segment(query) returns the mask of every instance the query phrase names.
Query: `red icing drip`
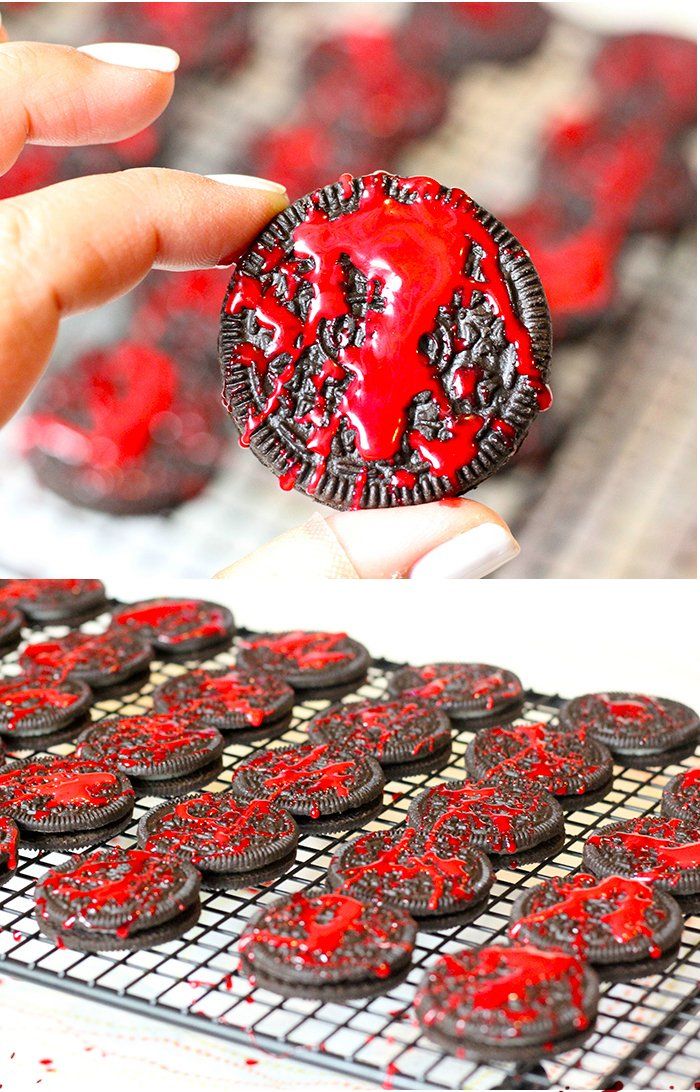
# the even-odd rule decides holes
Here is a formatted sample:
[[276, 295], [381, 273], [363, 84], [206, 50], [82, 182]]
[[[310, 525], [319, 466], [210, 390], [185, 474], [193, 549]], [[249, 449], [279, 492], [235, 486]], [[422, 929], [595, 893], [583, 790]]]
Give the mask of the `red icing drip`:
[[[160, 642], [175, 645], [190, 638], [215, 636], [226, 637], [230, 631], [225, 613], [214, 605], [195, 600], [169, 600], [160, 602], [156, 601], [123, 610], [115, 616], [114, 621], [119, 625], [130, 625], [153, 629]], [[202, 622], [203, 612], [206, 618]]]
[[258, 726], [274, 712], [274, 706], [265, 703], [265, 687], [257, 683], [251, 677], [243, 675], [233, 670], [224, 675], [213, 678], [204, 678], [201, 687], [201, 697], [192, 699], [187, 702], [187, 709], [195, 715], [199, 707], [207, 707], [212, 700], [227, 711], [239, 714], [252, 726]]
[[[618, 831], [611, 835], [599, 834], [591, 836], [588, 840], [592, 845], [599, 845], [605, 839], [612, 837], [622, 845], [639, 863], [635, 873], [639, 878], [653, 881], [676, 875], [687, 869], [700, 869], [700, 841], [684, 843], [680, 843], [672, 836], [676, 827], [672, 827], [668, 836], [656, 836], [640, 834], [633, 831]], [[650, 853], [659, 862], [657, 866], [650, 866], [645, 863]], [[666, 821], [671, 824], [680, 822], [672, 819]]]
[[168, 714], [152, 714], [148, 715], [119, 718], [113, 725], [106, 722], [77, 747], [76, 754], [88, 757], [94, 752], [106, 759], [117, 762], [121, 769], [127, 770], [145, 764], [156, 767], [166, 762], [179, 751], [204, 754], [212, 750], [212, 743], [218, 739], [218, 732], [210, 727], [197, 728], [192, 721], [183, 721]]
[[23, 445], [27, 448], [38, 448], [60, 460], [75, 465], [89, 465], [96, 469], [112, 469], [138, 459], [150, 445], [157, 418], [171, 409], [177, 390], [177, 372], [168, 356], [153, 348], [132, 343], [122, 343], [117, 348], [89, 353], [81, 363], [86, 423], [80, 424], [67, 418], [44, 413], [34, 414], [25, 419], [23, 427]]
[[[585, 755], [574, 750], [573, 743], [585, 744], [585, 734], [575, 732], [559, 733], [549, 730], [544, 723], [527, 723], [487, 730], [495, 741], [515, 741], [518, 745], [517, 749], [496, 762], [483, 773], [484, 778], [488, 778], [511, 772], [519, 772], [538, 779], [554, 794], [566, 794], [574, 791], [585, 792], [585, 785], [580, 784], [578, 790], [571, 789], [571, 779], [573, 775], [596, 771], [598, 767], [587, 761]], [[567, 744], [561, 753], [557, 753], [556, 746], [561, 741]]]
[[6, 866], [9, 871], [14, 871], [17, 866], [17, 854], [19, 843], [19, 834], [18, 829], [13, 820], [7, 817], [0, 815], [0, 857], [6, 857]]
[[11, 790], [11, 796], [6, 799], [12, 803], [35, 802], [41, 801], [41, 808], [34, 811], [36, 819], [44, 818], [55, 808], [77, 807], [81, 805], [99, 807], [109, 803], [118, 787], [118, 781], [113, 773], [103, 770], [85, 770], [85, 764], [69, 758], [45, 764], [36, 762], [0, 774], [0, 795], [6, 786]]
[[425, 723], [426, 711], [420, 704], [399, 700], [375, 703], [350, 702], [315, 717], [309, 727], [310, 737], [340, 742], [342, 732], [342, 746], [366, 750], [381, 760], [392, 741], [401, 736], [418, 736], [411, 753], [418, 755], [427, 750], [433, 750], [435, 743], [432, 730], [427, 734], [421, 733], [421, 725]]
[[289, 789], [296, 787], [305, 793], [320, 793], [332, 791], [340, 797], [348, 797], [347, 773], [355, 767], [353, 761], [333, 760], [324, 761], [329, 750], [324, 744], [308, 749], [300, 747], [296, 753], [283, 755], [276, 761], [270, 761], [266, 755], [264, 765], [270, 771], [263, 781], [265, 789], [271, 791], [271, 800], [281, 795]]
[[531, 813], [532, 799], [528, 798], [521, 806], [516, 801], [506, 804], [501, 801], [502, 792], [495, 787], [464, 784], [453, 790], [441, 785], [435, 792], [435, 797], [444, 801], [444, 810], [432, 820], [431, 830], [436, 837], [444, 828], [460, 821], [465, 832], [471, 829], [489, 831], [488, 847], [495, 852], [515, 852], [517, 848], [515, 833], [515, 821]]
[[[571, 939], [579, 955], [585, 957], [588, 945], [586, 930], [587, 922], [597, 918], [608, 927], [613, 938], [621, 944], [634, 940], [640, 935], [651, 938], [653, 934], [652, 928], [647, 924], [647, 916], [653, 905], [653, 893], [647, 885], [635, 879], [612, 876], [597, 882], [594, 877], [587, 874], [579, 874], [568, 880], [555, 881], [559, 900], [540, 909], [534, 909], [509, 929], [509, 936], [516, 939], [524, 929], [528, 929], [556, 918], [565, 917], [577, 923]], [[617, 903], [614, 909], [601, 915], [590, 904], [602, 899]], [[650, 944], [649, 953], [652, 958], [658, 958], [661, 952], [657, 945]]]
[[[273, 251], [266, 267], [285, 273], [290, 296], [302, 279], [313, 288], [313, 300], [305, 321], [294, 314], [256, 278], [240, 271], [225, 308], [231, 313], [251, 308], [270, 339], [263, 351], [247, 343], [236, 350], [242, 360], [253, 365], [269, 393], [261, 412], [251, 408], [241, 443], [248, 444], [254, 432], [289, 400], [285, 387], [303, 351], [318, 341], [321, 322], [348, 313], [342, 258], [348, 258], [368, 279], [368, 303], [376, 289], [385, 301], [381, 310], [368, 309], [363, 344], [341, 347], [335, 360], [328, 357], [310, 379], [313, 388], [307, 409], [296, 420], [310, 428], [305, 446], [317, 456], [308, 492], [319, 486], [331, 448], [344, 420], [354, 429], [357, 451], [366, 461], [393, 461], [400, 453], [402, 439], [438, 477], [446, 477], [456, 488], [458, 471], [478, 454], [477, 436], [486, 419], [478, 414], [455, 416], [441, 381], [420, 346], [423, 335], [434, 327], [439, 307], [449, 308], [457, 297], [467, 307], [476, 291], [484, 295], [492, 312], [501, 319], [506, 340], [514, 347], [517, 371], [528, 380], [544, 407], [551, 399], [534, 359], [530, 334], [516, 314], [500, 268], [498, 246], [476, 216], [471, 198], [455, 189], [448, 203], [438, 198], [441, 187], [431, 179], [408, 180], [421, 197], [410, 205], [387, 198], [381, 174], [365, 176], [358, 210], [334, 222], [315, 205], [294, 232], [295, 259], [286, 260]], [[440, 409], [441, 438], [431, 439], [409, 426], [409, 404], [422, 392], [430, 392]], [[330, 404], [324, 393], [329, 383], [347, 378], [351, 379], [336, 403]], [[462, 272], [476, 247], [481, 257], [481, 280]], [[465, 368], [454, 381], [474, 385], [482, 370]], [[292, 359], [273, 377], [268, 362], [286, 352]], [[299, 274], [299, 260], [311, 263], [312, 270]], [[362, 492], [358, 482], [356, 505]], [[291, 482], [289, 468], [284, 484]]]
[[186, 850], [189, 859], [195, 864], [206, 863], [217, 857], [241, 855], [262, 840], [277, 840], [286, 835], [293, 829], [291, 821], [275, 829], [265, 826], [265, 820], [274, 814], [268, 801], [256, 800], [246, 806], [237, 804], [228, 794], [203, 794], [195, 798], [179, 802], [168, 812], [160, 816], [144, 847], [147, 850], [163, 851], [164, 843], [174, 852]]
[[16, 728], [25, 719], [48, 708], [61, 709], [68, 709], [80, 700], [80, 694], [47, 686], [35, 687], [28, 681], [24, 683], [11, 683], [5, 686], [0, 685], [0, 721], [6, 730]]

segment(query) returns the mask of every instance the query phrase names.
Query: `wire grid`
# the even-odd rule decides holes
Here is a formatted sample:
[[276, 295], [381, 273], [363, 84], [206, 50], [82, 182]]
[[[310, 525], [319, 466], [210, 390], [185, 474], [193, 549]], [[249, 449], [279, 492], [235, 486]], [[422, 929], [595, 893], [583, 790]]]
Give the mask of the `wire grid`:
[[[303, 835], [295, 864], [280, 879], [260, 889], [202, 893], [201, 920], [181, 938], [148, 950], [125, 954], [86, 954], [56, 947], [41, 935], [34, 916], [33, 883], [46, 869], [67, 859], [68, 854], [21, 848], [18, 872], [0, 888], [0, 964], [9, 973], [271, 1052], [286, 1054], [378, 1083], [403, 1088], [607, 1088], [620, 1077], [627, 1088], [693, 1087], [700, 1074], [700, 916], [687, 918], [679, 956], [669, 970], [631, 983], [604, 986], [596, 1026], [584, 1047], [520, 1070], [516, 1065], [478, 1065], [446, 1055], [421, 1035], [410, 1008], [419, 979], [438, 954], [503, 937], [513, 903], [523, 888], [546, 876], [561, 875], [579, 867], [583, 839], [604, 820], [626, 818], [656, 810], [664, 783], [682, 768], [672, 765], [662, 773], [615, 767], [614, 783], [603, 801], [566, 816], [566, 843], [557, 855], [543, 863], [498, 868], [486, 909], [471, 925], [418, 935], [413, 966], [407, 980], [386, 995], [366, 1001], [336, 1002], [290, 999], [253, 987], [237, 973], [236, 941], [251, 916], [278, 895], [323, 882], [330, 856], [349, 835]], [[412, 796], [445, 778], [464, 778], [464, 753], [472, 732], [461, 728], [454, 737], [451, 764], [437, 775], [409, 775], [386, 784], [384, 811], [367, 829], [382, 829], [403, 821]], [[96, 700], [91, 713], [95, 722], [110, 714], [135, 715], [151, 709], [153, 687], [202, 663], [196, 660], [182, 663], [154, 661], [148, 682], [121, 699]], [[270, 742], [239, 743], [231, 735], [224, 756], [224, 771], [209, 788], [227, 789], [233, 766]], [[303, 700], [295, 707], [291, 726], [278, 738], [288, 743], [304, 741], [306, 722], [329, 702]], [[551, 721], [563, 699], [528, 692], [522, 718]], [[356, 694], [376, 700], [385, 694], [387, 671], [396, 666], [376, 660]], [[160, 800], [150, 796], [138, 800], [132, 825], [111, 844], [134, 845], [137, 820]], [[235, 643], [231, 650], [217, 654], [203, 666], [222, 667], [234, 662]], [[52, 627], [32, 633], [37, 640], [64, 634], [66, 627]], [[5, 675], [17, 673], [17, 651], [4, 658]], [[66, 742], [49, 748], [52, 753], [68, 754], [74, 745]], [[83, 627], [91, 632], [103, 629], [108, 615]]]
[[[523, 449], [534, 457], [483, 483], [471, 496], [501, 512], [523, 546], [519, 559], [501, 572], [500, 577], [695, 577], [694, 415], [687, 412], [694, 388], [695, 242], [689, 230], [678, 243], [660, 236], [631, 239], [620, 271], [619, 321], [608, 322], [577, 344], [558, 346], [553, 363], [554, 407], [539, 419]], [[0, 544], [0, 566], [13, 575], [58, 576], [90, 571], [113, 577], [167, 570], [172, 577], [207, 577], [319, 510], [299, 493], [281, 493], [275, 478], [248, 453], [237, 449], [233, 427], [230, 450], [218, 476], [200, 496], [165, 515], [123, 518], [74, 507], [38, 484], [27, 464], [15, 452], [12, 425], [0, 442], [0, 520], [14, 529]], [[470, 64], [451, 86], [449, 115], [433, 134], [406, 147], [396, 161], [376, 164], [410, 174], [426, 174], [464, 188], [508, 222], [508, 211], [530, 197], [535, 183], [541, 131], [562, 106], [586, 96], [588, 66], [601, 37], [562, 18], [561, 4], [546, 39], [536, 53], [516, 64]], [[244, 68], [222, 81], [182, 76], [165, 117], [171, 127], [167, 165], [203, 173], [247, 170], [244, 148], [252, 134], [290, 119], [307, 51], [326, 31], [373, 21], [395, 22], [405, 14], [406, 4], [266, 3], [254, 11], [254, 52]], [[39, 5], [15, 16], [11, 4], [5, 18], [13, 36], [74, 43], [101, 40], [99, 3]], [[87, 347], [124, 337], [131, 303], [125, 301], [66, 322], [55, 357], [59, 366]], [[635, 333], [635, 315], [658, 314], [653, 337]], [[638, 409], [642, 393], [654, 416]], [[635, 359], [630, 379], [629, 346]]]

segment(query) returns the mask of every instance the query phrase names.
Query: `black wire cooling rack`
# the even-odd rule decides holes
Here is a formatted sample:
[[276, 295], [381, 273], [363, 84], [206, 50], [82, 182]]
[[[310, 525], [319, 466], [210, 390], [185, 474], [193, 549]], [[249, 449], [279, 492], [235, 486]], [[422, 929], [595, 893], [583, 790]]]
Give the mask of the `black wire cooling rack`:
[[[413, 967], [406, 981], [386, 995], [366, 1001], [336, 1002], [290, 999], [251, 986], [237, 971], [236, 941], [253, 912], [277, 896], [324, 880], [329, 857], [346, 836], [310, 834], [302, 837], [295, 865], [280, 879], [262, 889], [203, 894], [201, 919], [184, 937], [149, 950], [126, 954], [86, 954], [57, 948], [40, 934], [33, 912], [33, 884], [46, 868], [66, 860], [66, 854], [21, 848], [18, 872], [0, 887], [0, 966], [3, 972], [277, 1054], [284, 1054], [387, 1087], [406, 1089], [508, 1088], [513, 1089], [581, 1089], [700, 1088], [700, 915], [687, 918], [678, 957], [669, 969], [631, 983], [603, 986], [598, 1020], [584, 1047], [527, 1067], [476, 1064], [446, 1055], [421, 1035], [410, 1008], [417, 983], [438, 954], [491, 941], [505, 932], [516, 896], [540, 877], [564, 874], [578, 867], [584, 838], [602, 822], [655, 811], [665, 782], [682, 768], [673, 765], [662, 772], [615, 767], [614, 783], [603, 801], [567, 815], [565, 845], [547, 862], [499, 869], [486, 909], [471, 925], [418, 935]], [[403, 821], [412, 796], [441, 779], [464, 777], [464, 753], [472, 733], [462, 729], [455, 733], [451, 764], [437, 775], [418, 774], [387, 783], [384, 810], [370, 828], [384, 828]], [[148, 682], [124, 698], [95, 701], [91, 715], [96, 721], [110, 714], [135, 714], [150, 710], [153, 687], [203, 661], [182, 663], [154, 661]], [[210, 788], [228, 788], [233, 765], [269, 743], [239, 743], [230, 735], [224, 758], [224, 770]], [[302, 700], [295, 708], [290, 726], [279, 738], [293, 743], [305, 739], [305, 723], [328, 702]], [[562, 698], [528, 692], [522, 716], [532, 721], [554, 718]], [[378, 699], [385, 691], [386, 673], [396, 665], [376, 660], [358, 694]], [[138, 818], [160, 800], [149, 796], [138, 801], [133, 824], [114, 843], [133, 845]], [[235, 657], [235, 645], [204, 662], [204, 666], [229, 666]], [[17, 651], [3, 658], [3, 674], [16, 674]], [[63, 634], [65, 627], [33, 631], [32, 640]], [[105, 616], [83, 627], [97, 632], [108, 622]], [[53, 746], [52, 753], [70, 754], [72, 743]]]

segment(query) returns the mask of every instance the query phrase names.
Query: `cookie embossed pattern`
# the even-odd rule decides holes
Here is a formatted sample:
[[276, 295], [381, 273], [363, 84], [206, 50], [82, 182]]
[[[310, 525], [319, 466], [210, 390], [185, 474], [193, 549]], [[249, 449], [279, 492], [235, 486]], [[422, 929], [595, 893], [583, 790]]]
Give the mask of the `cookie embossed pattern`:
[[[152, 927], [174, 935], [165, 948], [149, 943], [148, 961], [123, 947], [139, 948], [142, 930], [125, 923], [115, 951], [101, 951], [99, 965], [77, 948], [83, 931], [74, 934], [74, 948], [65, 951], [39, 932], [33, 914], [35, 879], [65, 862], [68, 857], [21, 844], [15, 876], [0, 884], [0, 959], [2, 972], [66, 989], [268, 1051], [284, 1053], [379, 1084], [386, 1081], [398, 1088], [509, 1087], [598, 1089], [622, 1082], [628, 1090], [653, 1085], [692, 1088], [694, 1017], [700, 1014], [697, 998], [700, 919], [684, 909], [684, 931], [676, 951], [676, 915], [645, 917], [655, 936], [642, 935], [639, 955], [654, 960], [645, 977], [615, 984], [601, 973], [599, 1019], [594, 1028], [582, 1028], [583, 1045], [575, 1044], [593, 994], [577, 975], [578, 952], [561, 960], [562, 1023], [541, 1030], [560, 1034], [568, 1053], [547, 1052], [538, 1060], [476, 1060], [444, 1052], [443, 1045], [451, 1046], [449, 1021], [429, 1018], [434, 1035], [424, 1035], [414, 1017], [413, 1000], [427, 972], [440, 973], [443, 958], [459, 950], [504, 949], [516, 902], [543, 879], [541, 862], [531, 861], [520, 833], [526, 811], [534, 808], [542, 845], [547, 848], [546, 875], [560, 880], [581, 870], [583, 843], [611, 824], [632, 815], [661, 814], [661, 789], [695, 765], [692, 758], [651, 772], [617, 765], [605, 798], [594, 806], [585, 801], [564, 816], [558, 802], [509, 781], [497, 781], [481, 803], [465, 778], [465, 755], [469, 742], [490, 727], [451, 717], [451, 757], [439, 774], [386, 771], [383, 810], [365, 831], [301, 833], [293, 861], [289, 853], [296, 838], [293, 821], [284, 827], [268, 816], [265, 856], [272, 874], [284, 865], [284, 878], [268, 880], [264, 891], [239, 887], [240, 870], [269, 867], [245, 849], [247, 804], [233, 802], [242, 838], [208, 861], [199, 922], [182, 931], [197, 911], [188, 895], [176, 917]], [[417, 889], [431, 918], [475, 898], [476, 918], [460, 924], [422, 923], [413, 943], [412, 967], [400, 963], [410, 936], [397, 937], [395, 978], [375, 994], [352, 998], [344, 984], [330, 1006], [325, 1000], [290, 998], [262, 989], [267, 974], [275, 978], [279, 966], [271, 948], [257, 991], [239, 971], [236, 944], [257, 913], [280, 899], [328, 883], [328, 868], [347, 846], [370, 839], [382, 851], [400, 900]], [[229, 788], [231, 772], [269, 749], [308, 745], [311, 720], [329, 708], [328, 701], [298, 691], [290, 724], [255, 742], [234, 728], [224, 737], [223, 770], [189, 806], [203, 829], [216, 821], [216, 808], [208, 795]], [[397, 847], [380, 841], [405, 820], [430, 824], [455, 807], [464, 818], [441, 825], [441, 847], [470, 823], [480, 840], [443, 893], [452, 905], [440, 902], [439, 892], [419, 878], [418, 853], [437, 859], [432, 842]], [[207, 652], [184, 662], [155, 658], [147, 683], [140, 679], [118, 699], [95, 695], [91, 714], [97, 728], [109, 716], [147, 717], [153, 713], [153, 689], [191, 673], [232, 671], [235, 650], [254, 635], [242, 633], [227, 651]], [[112, 843], [133, 851], [151, 836], [157, 853], [172, 841], [187, 860], [199, 855], [200, 839], [185, 840], [180, 801], [160, 799], [154, 787], [152, 796], [136, 798], [132, 824]], [[388, 698], [387, 673], [393, 665], [372, 662], [340, 706], [360, 701], [375, 705]], [[550, 724], [562, 701], [524, 690], [522, 706], [511, 714], [521, 724]], [[45, 924], [61, 938], [63, 905], [52, 902]], [[64, 637], [64, 626], [29, 634], [33, 643]], [[12, 820], [6, 824], [5, 869], [13, 870]], [[14, 675], [23, 646], [3, 658], [3, 674]], [[510, 825], [502, 831], [490, 825], [489, 815], [502, 813], [505, 800]], [[430, 987], [426, 1015], [440, 1007], [439, 980]], [[662, 912], [674, 896], [660, 889], [653, 898]], [[330, 905], [342, 908], [364, 899], [364, 890]], [[604, 879], [589, 878], [587, 885], [603, 884], [606, 898], [619, 898]], [[347, 860], [360, 884], [366, 860]], [[367, 959], [369, 973], [385, 972], [384, 960]], [[529, 944], [546, 940], [537, 920]], [[558, 945], [567, 938], [568, 924], [555, 928]], [[552, 846], [552, 838], [564, 823], [564, 843]], [[109, 623], [105, 616], [88, 626], [91, 632]], [[537, 982], [526, 988], [537, 1008]], [[424, 794], [445, 785], [445, 798]], [[223, 870], [225, 881], [210, 874], [214, 866]], [[30, 755], [7, 741], [18, 758]], [[488, 856], [494, 880], [482, 904], [489, 882]], [[110, 935], [98, 938], [101, 949], [110, 943]], [[66, 756], [68, 745], [48, 749]], [[453, 800], [454, 784], [465, 787]]]

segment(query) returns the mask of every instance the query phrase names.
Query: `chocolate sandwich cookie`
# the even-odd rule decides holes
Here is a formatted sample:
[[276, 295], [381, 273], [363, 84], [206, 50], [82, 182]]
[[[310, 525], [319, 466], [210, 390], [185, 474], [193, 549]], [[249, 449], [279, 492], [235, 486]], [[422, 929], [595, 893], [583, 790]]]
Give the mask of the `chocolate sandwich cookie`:
[[381, 808], [384, 777], [381, 767], [373, 757], [347, 752], [327, 744], [300, 744], [293, 746], [262, 751], [233, 770], [231, 790], [235, 798], [245, 803], [258, 799], [273, 801], [293, 814], [301, 830], [337, 831], [356, 828], [377, 815]]
[[521, 894], [514, 904], [508, 934], [514, 941], [546, 948], [556, 947], [572, 953], [594, 965], [603, 978], [616, 981], [643, 976], [661, 968], [664, 955], [677, 947], [683, 927], [683, 919], [677, 904], [670, 896], [637, 879], [614, 875], [601, 879], [586, 873], [575, 873], [562, 877], [553, 877]]
[[421, 771], [424, 767], [431, 768], [448, 760], [451, 749], [451, 731], [449, 719], [442, 711], [411, 699], [400, 698], [392, 701], [355, 701], [337, 704], [316, 715], [307, 725], [308, 736], [312, 742], [334, 744], [346, 750], [372, 755], [390, 773]]
[[[37, 836], [37, 840], [54, 839], [56, 835], [61, 848], [87, 845], [124, 828], [133, 813], [135, 795], [127, 778], [118, 772], [82, 758], [45, 756], [17, 763], [0, 772], [0, 811], [14, 818], [23, 833]], [[76, 835], [75, 839], [63, 839], [62, 835]]]
[[613, 770], [612, 759], [607, 749], [597, 741], [577, 732], [554, 729], [544, 723], [521, 723], [487, 728], [477, 734], [469, 744], [465, 757], [468, 772], [476, 778], [520, 784], [524, 781], [541, 788], [560, 798], [563, 807], [580, 807], [583, 802], [581, 798], [602, 789], [610, 783]]
[[494, 783], [486, 785], [449, 780], [423, 791], [411, 804], [408, 813], [408, 823], [422, 830], [432, 831], [457, 848], [466, 843], [492, 855], [511, 856], [559, 841], [564, 832], [564, 815], [560, 805], [548, 792], [521, 784]]
[[700, 768], [694, 768], [683, 771], [672, 778], [666, 785], [663, 791], [661, 803], [661, 810], [664, 815], [677, 818], [700, 828]]
[[657, 33], [636, 33], [607, 39], [594, 62], [592, 75], [607, 103], [621, 113], [635, 113], [649, 123], [662, 125], [671, 131], [694, 125], [697, 110], [696, 76], [697, 72], [697, 45], [692, 39]]
[[559, 713], [559, 723], [563, 729], [583, 732], [607, 746], [613, 754], [653, 757], [694, 742], [700, 734], [700, 720], [694, 710], [676, 701], [633, 693], [610, 692], [583, 695], [566, 703]]
[[277, 475], [283, 488], [294, 488], [331, 507], [342, 510], [410, 505], [463, 494], [505, 464], [521, 444], [536, 414], [551, 403], [548, 381], [552, 334], [546, 300], [531, 259], [505, 227], [464, 193], [426, 178], [402, 178], [379, 172], [361, 177], [341, 176], [341, 180], [300, 199], [275, 218], [239, 260], [224, 302], [219, 343], [225, 401], [246, 445]]
[[76, 752], [80, 757], [106, 764], [126, 775], [138, 791], [151, 791], [159, 795], [178, 795], [199, 785], [201, 776], [207, 781], [215, 776], [224, 745], [223, 737], [215, 728], [200, 725], [195, 717], [177, 714], [154, 714], [123, 717], [109, 717], [93, 725], [80, 736]]
[[8, 879], [13, 875], [17, 867], [19, 842], [19, 829], [13, 819], [5, 815], [0, 815], [0, 880]]
[[81, 721], [92, 703], [92, 692], [86, 684], [77, 679], [67, 678], [59, 682], [48, 679], [36, 679], [27, 675], [0, 681], [0, 734], [9, 740], [35, 742], [36, 738], [49, 737]]
[[20, 611], [9, 605], [3, 605], [0, 600], [0, 650], [4, 651], [15, 646], [19, 643], [22, 628], [24, 624], [24, 618]]
[[111, 627], [103, 633], [97, 635], [74, 631], [61, 638], [28, 645], [22, 653], [19, 662], [28, 676], [43, 680], [80, 680], [95, 690], [102, 690], [124, 682], [145, 672], [153, 656], [151, 646], [145, 641], [122, 630]]
[[565, 1051], [581, 1043], [592, 1028], [597, 1012], [599, 991], [597, 975], [579, 959], [557, 948], [543, 949], [526, 944], [508, 947], [497, 945], [461, 950], [441, 957], [423, 978], [414, 1002], [419, 1024], [428, 1038], [444, 1049], [476, 1061], [530, 1061]]
[[700, 894], [700, 826], [675, 818], [647, 815], [608, 825], [588, 837], [583, 850], [583, 867], [599, 877], [615, 875], [634, 878], [659, 887], [680, 897]]
[[161, 598], [128, 605], [116, 611], [113, 617], [113, 624], [140, 635], [161, 653], [168, 655], [184, 655], [229, 642], [235, 632], [234, 618], [228, 608], [219, 604], [197, 599]]
[[365, 676], [370, 659], [365, 647], [344, 633], [286, 631], [288, 632], [260, 634], [241, 640], [237, 654], [237, 667], [247, 671], [277, 674], [296, 690], [314, 690], [330, 689], [357, 682]]
[[411, 5], [408, 18], [398, 33], [404, 55], [419, 66], [429, 66], [451, 78], [457, 76], [466, 65], [483, 61], [510, 61], [529, 55], [542, 43], [551, 22], [546, 4], [505, 2], [493, 3], [441, 3], [437, 8], [429, 3], [419, 2]]
[[252, 35], [253, 23], [248, 5], [204, 2], [193, 3], [181, 2], [172, 3], [132, 2], [126, 7], [121, 3], [105, 3], [103, 31], [109, 40], [142, 42], [152, 45], [166, 45], [176, 50], [180, 58], [179, 70], [183, 75], [199, 71], [210, 78], [215, 69], [227, 77], [248, 57], [253, 43]]
[[427, 929], [446, 928], [453, 922], [462, 923], [465, 916], [481, 910], [495, 878], [487, 856], [464, 841], [459, 846], [440, 829], [418, 830], [409, 825], [391, 829], [365, 833], [340, 848], [331, 859], [328, 871], [329, 885], [366, 902], [386, 903], [406, 911]]
[[193, 714], [200, 723], [217, 728], [221, 732], [239, 731], [265, 734], [268, 727], [271, 731], [293, 708], [295, 696], [291, 687], [278, 677], [270, 674], [264, 675], [230, 668], [215, 672], [200, 670], [181, 675], [160, 685], [153, 691], [153, 703], [155, 711]]
[[0, 581], [0, 602], [14, 606], [33, 622], [49, 624], [58, 623], [69, 623], [75, 619], [93, 616], [106, 607], [106, 596], [104, 584], [96, 579], [7, 579]]
[[409, 968], [416, 934], [416, 923], [405, 911], [393, 906], [367, 903], [340, 892], [327, 893], [318, 888], [308, 888], [278, 900], [262, 910], [248, 925], [240, 938], [241, 969], [256, 985], [283, 995], [333, 1000], [368, 997], [385, 993], [404, 978]]
[[256, 800], [246, 805], [238, 804], [230, 792], [216, 793], [205, 792], [176, 801], [170, 801], [152, 810], [141, 818], [138, 829], [138, 845], [150, 852], [172, 854], [193, 864], [201, 873], [203, 887], [216, 889], [248, 887], [278, 876], [294, 862], [299, 835], [296, 823], [289, 813], [268, 801]]
[[37, 883], [35, 889], [36, 917], [42, 932], [62, 946], [88, 952], [144, 949], [157, 945], [181, 935], [199, 920], [199, 873], [192, 865], [173, 856], [162, 856], [136, 849], [125, 849], [107, 846], [73, 858], [47, 872]]
[[176, 351], [171, 353], [139, 341], [123, 341], [105, 348], [92, 350], [78, 357], [70, 366], [47, 377], [29, 415], [22, 419], [20, 442], [32, 469], [41, 483], [73, 504], [118, 515], [135, 515], [166, 511], [200, 493], [218, 470], [226, 441], [227, 417], [214, 400], [203, 397], [203, 390], [213, 390], [210, 373]]
[[389, 677], [389, 693], [428, 702], [454, 718], [475, 719], [496, 716], [510, 710], [516, 712], [522, 704], [524, 696], [522, 684], [513, 672], [487, 664], [437, 663], [418, 667], [406, 666]]

